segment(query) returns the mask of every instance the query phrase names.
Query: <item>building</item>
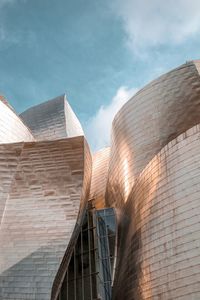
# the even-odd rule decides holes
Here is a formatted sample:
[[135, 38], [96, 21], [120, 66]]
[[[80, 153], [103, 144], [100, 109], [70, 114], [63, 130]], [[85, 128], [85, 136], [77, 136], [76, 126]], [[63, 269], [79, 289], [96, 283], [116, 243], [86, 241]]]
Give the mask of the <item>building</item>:
[[29, 109], [18, 116], [2, 96], [0, 100], [0, 192], [0, 300], [7, 300], [111, 300], [177, 300], [200, 299], [200, 148], [200, 61], [191, 61], [171, 71], [148, 84], [123, 106], [113, 120], [111, 146], [92, 155], [79, 122], [64, 95]]

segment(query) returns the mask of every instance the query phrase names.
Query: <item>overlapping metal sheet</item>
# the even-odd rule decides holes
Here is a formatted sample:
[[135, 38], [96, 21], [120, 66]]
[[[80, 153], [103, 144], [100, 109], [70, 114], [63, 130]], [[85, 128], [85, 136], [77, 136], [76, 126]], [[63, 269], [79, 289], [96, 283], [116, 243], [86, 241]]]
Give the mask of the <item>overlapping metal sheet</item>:
[[[52, 136], [47, 129], [46, 141], [40, 141], [41, 135], [36, 133], [41, 131], [37, 128], [33, 134], [39, 141], [4, 144], [0, 144], [0, 186], [1, 190], [0, 209], [0, 299], [21, 300], [35, 299], [39, 300], [54, 299], [62, 277], [62, 265], [67, 252], [68, 260], [70, 256], [69, 242], [73, 244], [78, 232], [88, 200], [91, 175], [91, 158], [89, 149], [83, 135], [68, 138], [61, 135], [59, 129]], [[59, 106], [61, 101], [57, 99], [46, 103], [54, 108], [54, 120], [49, 116], [50, 127], [52, 132], [55, 118], [59, 123], [62, 113]], [[19, 140], [24, 138], [24, 132], [29, 134], [33, 140], [30, 131], [23, 125], [25, 129], [21, 133]], [[14, 116], [19, 124], [23, 124], [17, 116], [6, 106], [7, 111]], [[64, 267], [67, 268], [67, 260]], [[73, 123], [67, 125], [73, 126]], [[9, 132], [9, 123], [7, 129]]]

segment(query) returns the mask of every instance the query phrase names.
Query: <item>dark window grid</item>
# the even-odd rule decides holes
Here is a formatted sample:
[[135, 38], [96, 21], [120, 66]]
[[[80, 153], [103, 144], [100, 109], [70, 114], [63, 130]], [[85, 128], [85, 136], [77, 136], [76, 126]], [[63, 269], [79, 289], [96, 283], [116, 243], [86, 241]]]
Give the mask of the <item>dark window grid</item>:
[[[88, 238], [89, 254], [89, 269], [90, 277], [89, 275], [90, 280], [89, 278], [90, 282], [90, 294], [92, 300], [93, 297], [93, 291], [92, 286], [93, 282], [92, 281], [92, 274], [91, 259], [91, 246], [90, 241], [91, 243], [90, 236], [90, 232], [88, 229]], [[88, 212], [88, 227], [89, 225], [89, 220], [90, 222], [89, 217], [90, 217]]]
[[76, 257], [77, 258], [81, 256], [82, 255], [89, 254], [89, 252], [93, 252], [99, 250], [96, 248], [92, 248], [89, 250], [87, 250], [80, 253], [80, 252], [75, 255]]
[[111, 281], [111, 275], [108, 269], [104, 268], [103, 271], [103, 279], [104, 283], [106, 281]]
[[[110, 298], [111, 294], [111, 288], [106, 284], [104, 284], [105, 294], [106, 294], [108, 298], [106, 299], [112, 299]], [[109, 284], [110, 286], [110, 281]]]
[[97, 216], [101, 216], [99, 217], [105, 216], [105, 209], [101, 209], [103, 210], [98, 210], [97, 212]]
[[111, 298], [111, 290], [110, 285], [109, 283], [109, 287], [106, 285], [104, 285], [105, 295], [105, 300], [110, 300]]
[[111, 280], [111, 278], [110, 269], [106, 269], [108, 268], [100, 262], [100, 275], [99, 275], [102, 279], [104, 283], [105, 279], [110, 280]]
[[110, 257], [109, 253], [102, 253], [104, 254], [98, 253], [98, 259], [101, 260], [106, 259], [110, 259]]
[[105, 286], [106, 284], [110, 284], [111, 282], [111, 280], [106, 280], [108, 281], [104, 281]]
[[[80, 252], [77, 256], [80, 257], [81, 255], [82, 274], [81, 273], [82, 276], [77, 277], [77, 275], [75, 280], [82, 278], [81, 277], [87, 278], [90, 276], [97, 277], [100, 279], [99, 273], [98, 272], [92, 273], [90, 267], [90, 274], [84, 275], [83, 272], [83, 254], [87, 254], [87, 253], [91, 255], [91, 254], [95, 256], [95, 261], [97, 261], [97, 247], [93, 247], [91, 250], [91, 246], [89, 246], [89, 250], [83, 252], [83, 236], [82, 232], [89, 231], [88, 234], [90, 236], [92, 231], [93, 235], [93, 237], [95, 237], [95, 233], [97, 236], [97, 230], [96, 226], [92, 226], [91, 228], [91, 222], [89, 225], [89, 223], [91, 220], [91, 215], [89, 218], [89, 213], [87, 216], [88, 222], [88, 224], [83, 226], [81, 232], [81, 254]], [[108, 236], [106, 236], [106, 233], [108, 234], [109, 232], [108, 230], [109, 226], [106, 226], [105, 222], [105, 218], [103, 218], [103, 221], [100, 217], [100, 234], [105, 233], [103, 236], [108, 238]], [[106, 273], [109, 273], [109, 269], [107, 269], [107, 267], [108, 263], [104, 260], [102, 263], [103, 266]], [[108, 250], [105, 244], [103, 247], [101, 250], [103, 250], [105, 253]], [[106, 211], [104, 209], [103, 213], [104, 217], [106, 215], [108, 215]], [[95, 214], [93, 214], [93, 221], [95, 221]], [[91, 258], [89, 258], [89, 261], [91, 267]], [[109, 236], [116, 236], [113, 234], [109, 234]], [[107, 290], [107, 285], [103, 288]], [[76, 256], [75, 255], [74, 257], [74, 261], [76, 260]], [[95, 241], [96, 239], [94, 238], [94, 244], [96, 243]], [[90, 239], [88, 239], [88, 243], [90, 243]], [[106, 283], [110, 283], [110, 281], [106, 281]], [[103, 281], [101, 279], [101, 281], [103, 285]], [[102, 260], [98, 259], [99, 262]], [[105, 297], [107, 298], [105, 299], [111, 299], [109, 298]], [[85, 227], [88, 225], [88, 228]], [[76, 270], [75, 266], [74, 269]]]
[[108, 236], [109, 237], [113, 237], [111, 236], [115, 237], [117, 235], [114, 233], [110, 233], [102, 235], [97, 234], [98, 237], [101, 238], [99, 237], [104, 237]]
[[84, 272], [83, 265], [83, 254], [82, 256], [83, 248], [83, 241], [82, 232], [82, 228], [81, 231], [81, 262], [82, 276], [82, 300], [84, 300], [84, 281], [83, 276]]
[[[75, 246], [74, 248], [73, 256], [74, 268], [74, 277], [76, 277], [76, 266], [75, 251]], [[77, 291], [76, 286], [76, 281], [74, 281], [74, 286], [73, 284], [74, 288], [74, 300], [76, 300], [76, 289]]]
[[108, 239], [105, 237], [106, 238], [102, 238], [98, 239], [99, 244], [99, 248], [100, 250], [105, 252], [106, 253], [110, 252], [109, 251], [108, 248], [108, 244], [107, 243]]
[[[65, 300], [68, 300], [69, 296], [69, 292], [68, 281], [68, 273], [67, 271], [65, 277], [66, 275], [66, 293], [67, 299]], [[61, 292], [62, 294], [62, 290], [61, 288], [60, 299], [61, 300], [62, 299], [62, 295]]]
[[107, 255], [99, 255], [98, 258], [99, 260], [110, 259], [110, 257], [107, 253]]
[[94, 226], [92, 227], [86, 228], [81, 231], [83, 232], [91, 230], [95, 230], [96, 228], [96, 226]]
[[100, 249], [99, 253], [99, 257], [110, 257], [110, 255], [109, 250], [107, 245], [103, 244], [102, 240], [98, 242], [100, 243], [99, 251]]
[[115, 209], [113, 208], [107, 208], [109, 209], [105, 209], [105, 214], [106, 216], [115, 215]]
[[[110, 283], [110, 287], [111, 285], [111, 271], [110, 258], [109, 245], [108, 236], [107, 236], [103, 239], [99, 239], [99, 243], [101, 241], [100, 245], [102, 246], [101, 248], [101, 252], [99, 253], [100, 257], [105, 258], [105, 257], [108, 259], [100, 259], [100, 265], [102, 266], [101, 268], [103, 272], [102, 273], [104, 283], [105, 281]], [[110, 296], [111, 290], [111, 286], [108, 295], [106, 295], [106, 290], [105, 293], [105, 297], [106, 299], [110, 299], [111, 295]], [[104, 284], [104, 288], [105, 290], [105, 286]]]
[[100, 237], [98, 240], [99, 248], [99, 255], [100, 259], [102, 257], [110, 257], [109, 248], [108, 237], [106, 236], [103, 238]]
[[99, 276], [98, 279], [98, 292], [100, 296], [100, 299], [105, 299], [105, 289], [104, 284], [101, 278]]
[[97, 213], [104, 216], [107, 215], [111, 215], [115, 214], [115, 209], [113, 208], [107, 208], [103, 209], [97, 210]]
[[111, 230], [109, 225], [105, 223], [104, 225], [100, 224], [99, 225], [99, 230], [97, 231], [97, 235], [99, 236], [103, 236], [101, 237], [105, 236], [110, 235], [108, 236], [113, 235], [117, 235], [115, 234], [116, 232], [116, 222], [114, 222], [113, 226], [112, 224], [113, 228], [112, 230]]
[[99, 275], [98, 274], [98, 272], [92, 272], [94, 273], [83, 275], [84, 276], [79, 276], [75, 278], [69, 279], [68, 282], [74, 281], [82, 279], [82, 277], [86, 278], [92, 275], [95, 276]]
[[[80, 278], [84, 280], [84, 278], [87, 278], [95, 275], [97, 274], [91, 271], [91, 267], [90, 266], [89, 274], [84, 274], [83, 271], [83, 255], [85, 259], [85, 254], [87, 254], [91, 256], [91, 251], [92, 252], [94, 253], [96, 252], [94, 246], [93, 248], [88, 250], [89, 251], [83, 251], [83, 229], [81, 232], [81, 253], [79, 252], [77, 256], [77, 257], [81, 258], [82, 269], [82, 273], [80, 277], [79, 275], [78, 278]], [[89, 235], [89, 229], [84, 229], [84, 233], [86, 230], [88, 235]], [[89, 263], [91, 266], [91, 257], [89, 259]], [[88, 238], [88, 242], [89, 244], [89, 240]], [[90, 244], [89, 247], [90, 249]], [[94, 229], [94, 226], [93, 227]], [[79, 250], [80, 252], [80, 249]], [[91, 286], [90, 287], [91, 289]], [[84, 290], [83, 291], [84, 293]]]

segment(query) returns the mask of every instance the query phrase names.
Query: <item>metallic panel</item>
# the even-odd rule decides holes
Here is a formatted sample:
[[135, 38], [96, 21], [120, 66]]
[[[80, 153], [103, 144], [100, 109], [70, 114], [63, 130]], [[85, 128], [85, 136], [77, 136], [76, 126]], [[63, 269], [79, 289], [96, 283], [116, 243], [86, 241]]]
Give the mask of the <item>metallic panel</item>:
[[102, 149], [95, 153], [92, 158], [93, 163], [92, 170], [92, 177], [90, 193], [90, 199], [93, 199], [93, 204], [97, 209], [106, 207], [105, 206], [105, 196], [106, 188], [108, 173], [108, 167], [110, 155], [110, 148], [109, 147]]
[[51, 300], [56, 300], [62, 285], [69, 262], [73, 252], [76, 241], [80, 232], [80, 229], [84, 220], [85, 213], [87, 206], [88, 202], [87, 202], [89, 195], [89, 191], [91, 182], [92, 166], [92, 160], [90, 152], [89, 147], [85, 139], [84, 140], [84, 173], [82, 191], [81, 195], [81, 199], [83, 199], [80, 203], [78, 215], [73, 233], [69, 242], [68, 246], [61, 263], [58, 271], [54, 280], [51, 296]]
[[43, 103], [28, 109], [20, 115], [21, 117], [33, 133], [37, 140], [46, 140], [59, 139], [63, 138], [83, 135], [83, 131], [81, 126], [76, 116], [72, 110], [69, 104], [66, 100], [66, 95], [61, 96]]
[[119, 226], [123, 225], [122, 231], [120, 231], [119, 260], [113, 291], [113, 299], [118, 300], [127, 300], [134, 299], [153, 300], [157, 299], [168, 300], [178, 299], [185, 300], [191, 299], [196, 300], [200, 300], [200, 224], [199, 220], [200, 210], [200, 204], [199, 200], [200, 190], [200, 125], [197, 125], [179, 136], [163, 148], [149, 163], [137, 179], [133, 188], [123, 209], [124, 217]]
[[[0, 182], [3, 195], [7, 199], [5, 208], [1, 222], [0, 233], [0, 299], [24, 300], [33, 299], [41, 300], [50, 299], [52, 287], [54, 280], [75, 228], [78, 230], [80, 222], [87, 200], [88, 190], [90, 185], [91, 163], [89, 151], [85, 143], [84, 137], [77, 137], [53, 141], [11, 144], [9, 145], [0, 145], [0, 166], [2, 170], [6, 169], [5, 178]], [[6, 164], [10, 165], [11, 169], [6, 168]]]
[[10, 143], [26, 141], [33, 141], [34, 139], [33, 135], [32, 134], [22, 121], [17, 115], [14, 111], [9, 105], [3, 96], [0, 96], [0, 143]]
[[122, 107], [115, 117], [112, 128], [112, 138], [107, 195], [107, 201], [110, 206], [116, 202], [117, 207], [123, 206], [130, 192], [136, 178], [148, 163], [161, 149], [165, 145], [171, 140], [189, 128], [200, 122], [200, 77], [197, 68], [199, 61], [194, 62], [189, 62], [153, 81], [141, 90], [130, 100]]

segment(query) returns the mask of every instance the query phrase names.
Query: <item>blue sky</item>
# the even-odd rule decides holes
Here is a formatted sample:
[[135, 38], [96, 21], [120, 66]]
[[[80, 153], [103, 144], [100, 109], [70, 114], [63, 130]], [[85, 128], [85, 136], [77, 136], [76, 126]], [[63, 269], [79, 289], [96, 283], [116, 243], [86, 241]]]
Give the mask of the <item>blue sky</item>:
[[122, 0], [10, 0], [0, 0], [0, 93], [4, 95], [15, 109], [20, 112], [31, 106], [62, 94], [66, 92], [69, 101], [82, 124], [93, 149], [98, 149], [109, 144], [110, 124], [115, 113], [127, 99], [146, 83], [163, 73], [183, 63], [188, 60], [200, 58], [200, 0], [194, 0]]

